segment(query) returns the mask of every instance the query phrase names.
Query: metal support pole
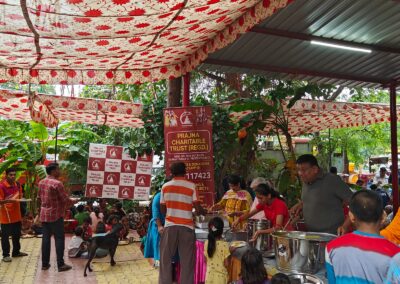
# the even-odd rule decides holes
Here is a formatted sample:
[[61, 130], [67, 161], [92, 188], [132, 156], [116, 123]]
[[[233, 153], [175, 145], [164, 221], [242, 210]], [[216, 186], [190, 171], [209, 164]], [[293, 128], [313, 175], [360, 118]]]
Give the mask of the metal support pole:
[[55, 139], [55, 151], [54, 158], [54, 162], [57, 162], [57, 158], [58, 146], [58, 125], [56, 126]]
[[185, 107], [189, 106], [190, 104], [190, 73], [186, 73], [183, 77], [183, 91], [182, 106]]
[[329, 127], [328, 131], [328, 135], [329, 149], [329, 170], [332, 166], [332, 156], [331, 141], [331, 130]]
[[398, 155], [397, 132], [397, 121], [396, 98], [396, 84], [391, 82], [390, 87], [390, 117], [391, 139], [391, 146], [392, 168], [391, 172], [392, 176], [392, 184], [393, 204], [394, 216], [396, 215], [399, 205], [399, 194], [398, 171]]

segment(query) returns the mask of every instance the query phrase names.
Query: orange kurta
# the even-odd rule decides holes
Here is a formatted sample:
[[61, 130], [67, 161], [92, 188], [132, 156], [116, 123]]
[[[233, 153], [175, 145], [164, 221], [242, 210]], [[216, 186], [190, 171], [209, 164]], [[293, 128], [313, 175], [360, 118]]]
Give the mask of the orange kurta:
[[400, 209], [395, 216], [390, 224], [384, 229], [380, 231], [380, 233], [383, 237], [392, 242], [398, 245], [400, 245]]
[[[20, 202], [13, 202], [11, 203], [7, 203], [0, 205], [0, 224], [7, 224], [19, 222], [23, 219], [21, 217], [20, 206]], [[22, 190], [21, 186], [17, 183], [11, 185], [5, 180], [0, 183], [0, 200], [11, 199], [15, 199], [22, 198]]]

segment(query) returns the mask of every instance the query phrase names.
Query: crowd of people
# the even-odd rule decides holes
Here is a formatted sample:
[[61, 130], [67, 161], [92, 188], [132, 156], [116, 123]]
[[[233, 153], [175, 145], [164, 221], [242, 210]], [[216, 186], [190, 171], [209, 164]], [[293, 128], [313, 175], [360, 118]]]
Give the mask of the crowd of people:
[[[76, 204], [77, 200], [70, 198], [64, 188], [63, 183], [59, 180], [60, 170], [58, 163], [51, 163], [46, 166], [47, 177], [40, 181], [38, 185], [38, 210], [36, 215], [29, 212], [24, 215], [20, 204], [23, 197], [22, 187], [16, 180], [16, 169], [12, 168], [6, 170], [5, 178], [0, 184], [0, 216], [3, 262], [11, 262], [13, 257], [22, 257], [28, 255], [20, 251], [21, 247], [20, 242], [21, 237], [36, 236], [42, 238], [42, 270], [48, 270], [50, 266], [50, 247], [51, 237], [54, 236], [57, 260], [58, 272], [70, 270], [72, 267], [64, 262], [65, 236], [66, 231], [74, 234], [67, 246], [69, 257], [87, 257], [87, 244], [94, 237], [107, 234], [117, 223], [121, 223], [123, 227], [119, 234], [120, 240], [127, 242], [130, 229], [128, 217], [122, 206], [122, 202], [117, 202], [110, 207], [104, 199], [100, 199], [97, 206], [93, 206], [93, 201]], [[139, 225], [143, 230], [142, 236], [146, 235], [147, 221], [144, 215]], [[101, 257], [106, 256], [108, 252], [99, 248], [95, 255]], [[9, 236], [12, 240], [12, 253], [10, 254]]]
[[[219, 210], [224, 211], [231, 227], [237, 229], [244, 229], [249, 218], [266, 219], [271, 224], [269, 228], [257, 231], [252, 239], [256, 239], [261, 234], [270, 234], [277, 230], [293, 230], [295, 218], [302, 218], [308, 231], [329, 233], [340, 236], [327, 245], [325, 255], [329, 283], [400, 283], [399, 269], [400, 255], [400, 214], [396, 215], [391, 223], [387, 224], [385, 206], [381, 193], [373, 188], [360, 190], [353, 193], [340, 177], [334, 174], [324, 172], [313, 155], [301, 155], [296, 162], [298, 175], [302, 182], [301, 198], [292, 208], [288, 208], [285, 199], [275, 191], [272, 183], [260, 177], [253, 180], [250, 184], [250, 189], [244, 189], [239, 176], [232, 175], [227, 179], [228, 189], [219, 202], [209, 208], [202, 208], [197, 194], [195, 184], [185, 178], [186, 166], [183, 162], [171, 164], [171, 177], [154, 196], [151, 202], [151, 215], [142, 219], [142, 227], [137, 229], [143, 239], [143, 251], [145, 258], [154, 258], [154, 266], [159, 267], [159, 283], [166, 284], [174, 282], [173, 264], [180, 261], [180, 283], [194, 283], [196, 240], [194, 229], [193, 214], [202, 215]], [[126, 240], [130, 229], [128, 217], [119, 201], [111, 207], [102, 199], [96, 207], [92, 202], [77, 205], [67, 194], [61, 181], [59, 181], [60, 171], [58, 164], [52, 163], [46, 167], [47, 177], [40, 182], [38, 191], [39, 211], [37, 216], [29, 214], [22, 218], [19, 199], [22, 198], [22, 187], [15, 179], [16, 169], [7, 169], [5, 180], [0, 183], [0, 216], [3, 258], [3, 262], [11, 262], [13, 257], [22, 257], [28, 255], [20, 250], [21, 232], [37, 234], [42, 236], [42, 270], [50, 269], [50, 240], [54, 234], [58, 271], [67, 271], [72, 267], [64, 262], [65, 230], [65, 216], [70, 219], [74, 235], [68, 244], [68, 257], [86, 257], [88, 244], [93, 237], [106, 235], [118, 222], [123, 225], [120, 235], [120, 240]], [[278, 274], [269, 280], [262, 259], [262, 253], [255, 249], [250, 249], [241, 257], [241, 269], [239, 279], [229, 279], [228, 269], [234, 250], [223, 238], [224, 222], [220, 217], [215, 217], [208, 223], [208, 237], [204, 244], [204, 257], [206, 261], [206, 283], [226, 283], [233, 280], [237, 284], [260, 283], [290, 283], [285, 274]], [[96, 252], [96, 257], [105, 257], [108, 252], [99, 248]], [[9, 241], [9, 236], [12, 240], [12, 253]]]
[[[386, 217], [382, 196], [377, 191], [363, 189], [354, 193], [338, 175], [324, 172], [319, 166], [316, 158], [312, 155], [301, 155], [296, 162], [298, 175], [302, 182], [302, 191], [300, 201], [289, 210], [284, 198], [275, 191], [273, 185], [262, 178], [255, 178], [250, 186], [254, 191], [257, 203], [252, 202], [251, 194], [240, 185], [240, 177], [233, 175], [228, 178], [229, 189], [218, 203], [208, 209], [208, 213], [219, 209], [226, 212], [230, 225], [235, 228], [243, 229], [247, 219], [255, 217], [267, 219], [272, 227], [257, 232], [254, 239], [260, 234], [268, 234], [278, 230], [293, 230], [295, 225], [292, 221], [299, 217], [303, 218], [307, 231], [328, 233], [340, 236], [327, 245], [326, 258], [328, 283], [394, 283], [400, 283], [399, 269], [400, 249], [398, 245], [382, 237], [380, 233]], [[195, 190], [194, 184], [185, 179], [185, 163], [176, 163], [171, 166], [172, 180], [165, 183], [160, 192], [155, 195], [152, 206], [153, 216], [147, 238], [148, 242], [144, 248], [149, 247], [151, 252], [144, 257], [154, 257], [157, 261], [160, 254], [160, 268], [159, 283], [173, 283], [172, 264], [177, 254], [181, 265], [180, 283], [193, 283], [195, 239], [192, 209], [198, 214], [204, 214], [206, 210], [200, 206]], [[228, 269], [233, 250], [223, 239], [223, 220], [217, 217], [209, 222], [208, 228], [209, 234], [204, 246], [204, 255], [207, 264], [206, 283], [229, 283]], [[273, 278], [268, 280], [261, 253], [254, 248], [246, 252], [241, 259], [241, 267], [240, 278], [234, 283], [290, 283], [285, 274], [278, 274]]]

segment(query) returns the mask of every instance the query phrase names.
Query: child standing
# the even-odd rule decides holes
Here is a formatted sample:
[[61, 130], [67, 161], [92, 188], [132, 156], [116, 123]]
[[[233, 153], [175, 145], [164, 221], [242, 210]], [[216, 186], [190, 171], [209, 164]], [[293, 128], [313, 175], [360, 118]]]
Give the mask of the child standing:
[[379, 229], [385, 217], [382, 200], [379, 194], [373, 191], [367, 190], [360, 190], [353, 195], [350, 201], [350, 208], [349, 217], [351, 221], [355, 226], [356, 230], [352, 233], [347, 234], [328, 243], [326, 249], [326, 264], [329, 283], [383, 283], [388, 271], [389, 263], [391, 259], [395, 254], [400, 252], [400, 247], [397, 246], [379, 235]]
[[222, 237], [224, 225], [222, 218], [216, 217], [211, 219], [208, 225], [209, 232], [208, 239], [205, 243], [204, 248], [205, 248], [204, 253], [206, 258], [207, 266], [207, 270], [205, 284], [213, 284], [228, 283], [228, 273], [226, 268], [228, 267], [230, 253], [228, 243], [222, 240]]

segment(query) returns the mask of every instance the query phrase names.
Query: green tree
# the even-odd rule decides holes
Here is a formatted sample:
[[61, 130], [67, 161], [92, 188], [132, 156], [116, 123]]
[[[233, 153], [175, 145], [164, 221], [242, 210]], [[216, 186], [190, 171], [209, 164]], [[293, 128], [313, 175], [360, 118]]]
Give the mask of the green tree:
[[25, 175], [24, 196], [33, 200], [28, 204], [31, 212], [36, 212], [37, 185], [38, 181], [46, 176], [44, 168], [41, 164], [44, 160], [46, 151], [50, 143], [47, 129], [42, 125], [34, 122], [28, 123], [16, 121], [0, 120], [0, 142], [3, 145], [0, 149], [0, 154], [3, 160], [3, 161], [0, 165], [0, 173], [11, 167], [15, 167], [18, 172], [18, 176]]
[[[328, 130], [313, 135], [312, 143], [318, 147], [319, 153], [319, 158], [323, 166], [327, 168], [329, 164], [329, 158], [333, 152], [339, 152], [343, 154], [345, 170], [348, 171], [348, 161], [352, 161], [357, 165], [362, 165], [373, 155], [385, 154], [390, 152], [390, 123], [384, 123], [372, 124], [367, 126], [347, 128], [337, 129], [330, 129], [330, 137]], [[350, 91], [352, 96], [348, 98], [349, 102], [383, 103], [388, 104], [389, 100], [389, 95], [386, 91], [378, 90], [354, 89]]]

